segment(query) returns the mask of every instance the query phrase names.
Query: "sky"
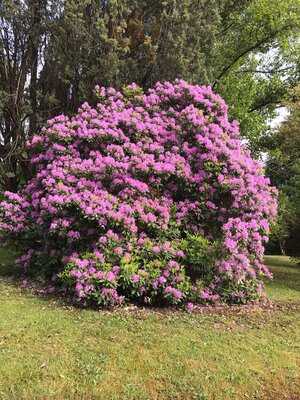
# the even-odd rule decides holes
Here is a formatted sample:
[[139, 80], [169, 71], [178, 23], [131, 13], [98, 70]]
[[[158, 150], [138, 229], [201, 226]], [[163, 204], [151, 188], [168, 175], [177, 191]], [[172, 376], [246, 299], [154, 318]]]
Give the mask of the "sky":
[[271, 128], [276, 128], [286, 119], [288, 115], [288, 111], [286, 107], [281, 107], [277, 109], [277, 115], [270, 123]]

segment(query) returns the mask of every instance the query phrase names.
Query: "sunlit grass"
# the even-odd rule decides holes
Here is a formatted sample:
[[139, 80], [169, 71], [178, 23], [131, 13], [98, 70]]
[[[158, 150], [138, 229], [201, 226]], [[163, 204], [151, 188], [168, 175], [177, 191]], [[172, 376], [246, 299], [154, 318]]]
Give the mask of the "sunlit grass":
[[279, 256], [266, 256], [265, 260], [268, 265], [273, 273], [273, 280], [267, 283], [267, 293], [271, 300], [293, 301], [300, 301], [300, 266], [295, 263], [291, 261], [289, 257]]
[[268, 295], [275, 301], [286, 303], [286, 308], [282, 310], [259, 310], [240, 313], [236, 312], [225, 315], [191, 315], [183, 312], [163, 313], [146, 311], [132, 312], [122, 309], [115, 312], [83, 310], [65, 306], [53, 298], [44, 299], [20, 289], [7, 278], [9, 262], [13, 256], [6, 253], [1, 255], [3, 278], [0, 277], [0, 399], [79, 399], [132, 400], [157, 399], [240, 400], [244, 399], [287, 400], [300, 398], [299, 375], [300, 351], [300, 335], [299, 300], [300, 268], [293, 265], [284, 257], [266, 258], [274, 273], [274, 281], [267, 284]]

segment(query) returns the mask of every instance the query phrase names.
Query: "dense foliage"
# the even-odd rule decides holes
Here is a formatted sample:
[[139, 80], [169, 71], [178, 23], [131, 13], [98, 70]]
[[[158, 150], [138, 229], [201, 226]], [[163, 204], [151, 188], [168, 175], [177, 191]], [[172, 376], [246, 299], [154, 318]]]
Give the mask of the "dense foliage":
[[275, 246], [279, 244], [282, 253], [296, 256], [300, 256], [300, 158], [300, 103], [299, 99], [300, 89], [298, 86], [294, 93], [296, 100], [295, 102], [287, 104], [289, 115], [280, 128], [271, 133], [268, 137], [265, 137], [265, 146], [268, 151], [268, 157], [266, 165], [266, 174], [270, 177], [272, 184], [276, 186], [280, 191], [279, 202], [279, 213], [277, 221], [272, 230], [271, 243], [270, 250], [277, 250]]
[[178, 77], [197, 84], [210, 85], [223, 96], [229, 107], [230, 116], [240, 121], [240, 133], [248, 139], [253, 151], [258, 151], [258, 139], [266, 127], [266, 122], [273, 116], [274, 108], [282, 103], [291, 87], [299, 80], [299, 54], [300, 0], [91, 0], [1, 0], [0, 8], [0, 189], [14, 190], [28, 177], [27, 154], [24, 150], [24, 142], [45, 124], [46, 120], [60, 113], [73, 114], [84, 100], [91, 102], [90, 94], [95, 85], [120, 87], [134, 81], [146, 90], [159, 80], [173, 80]]
[[100, 101], [95, 108], [84, 102], [77, 115], [71, 118], [61, 115], [52, 119], [39, 135], [35, 135], [28, 144], [35, 175], [19, 193], [6, 192], [1, 205], [1, 230], [3, 239], [13, 241], [27, 252], [19, 259], [28, 273], [43, 271], [49, 276], [58, 274], [59, 281], [70, 289], [80, 301], [108, 305], [120, 304], [124, 299], [149, 304], [180, 304], [192, 301], [213, 302], [220, 301], [239, 303], [258, 298], [262, 291], [261, 277], [270, 273], [263, 263], [264, 244], [267, 240], [270, 222], [276, 214], [276, 190], [269, 186], [269, 179], [264, 177], [260, 163], [253, 160], [240, 139], [238, 123], [229, 121], [225, 102], [208, 87], [191, 85], [180, 79], [174, 83], [158, 83], [145, 94], [135, 83], [125, 88], [122, 93], [112, 88], [95, 88]]

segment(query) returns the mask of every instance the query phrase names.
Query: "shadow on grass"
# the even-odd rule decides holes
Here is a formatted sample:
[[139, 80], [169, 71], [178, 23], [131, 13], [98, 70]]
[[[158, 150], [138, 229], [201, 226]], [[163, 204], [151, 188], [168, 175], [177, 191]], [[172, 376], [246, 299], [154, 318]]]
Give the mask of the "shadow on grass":
[[12, 278], [16, 278], [17, 279], [21, 276], [21, 272], [20, 267], [17, 266], [15, 262], [16, 256], [16, 252], [9, 248], [5, 247], [0, 247], [0, 277]]

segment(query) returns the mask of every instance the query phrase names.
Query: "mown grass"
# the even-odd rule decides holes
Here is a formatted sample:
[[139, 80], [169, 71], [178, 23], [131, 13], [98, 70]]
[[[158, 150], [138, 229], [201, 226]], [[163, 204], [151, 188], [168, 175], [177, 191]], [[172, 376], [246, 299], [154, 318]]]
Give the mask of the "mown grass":
[[280, 256], [266, 256], [265, 261], [270, 267], [273, 273], [273, 280], [267, 283], [267, 292], [269, 297], [274, 301], [278, 300], [287, 301], [300, 301], [300, 265], [296, 265], [295, 263], [292, 263], [289, 257]]
[[281, 257], [266, 258], [274, 273], [274, 281], [267, 286], [269, 296], [283, 305], [275, 309], [227, 312], [223, 314], [187, 314], [183, 312], [158, 312], [141, 310], [137, 312], [123, 309], [114, 312], [82, 310], [67, 306], [52, 298], [40, 298], [20, 288], [7, 278], [8, 265], [12, 255], [5, 253], [1, 255], [3, 267], [0, 279], [0, 399], [70, 399], [161, 400], [165, 399], [230, 400], [252, 399], [275, 400], [300, 400], [299, 366], [300, 362], [300, 291], [300, 268]]

